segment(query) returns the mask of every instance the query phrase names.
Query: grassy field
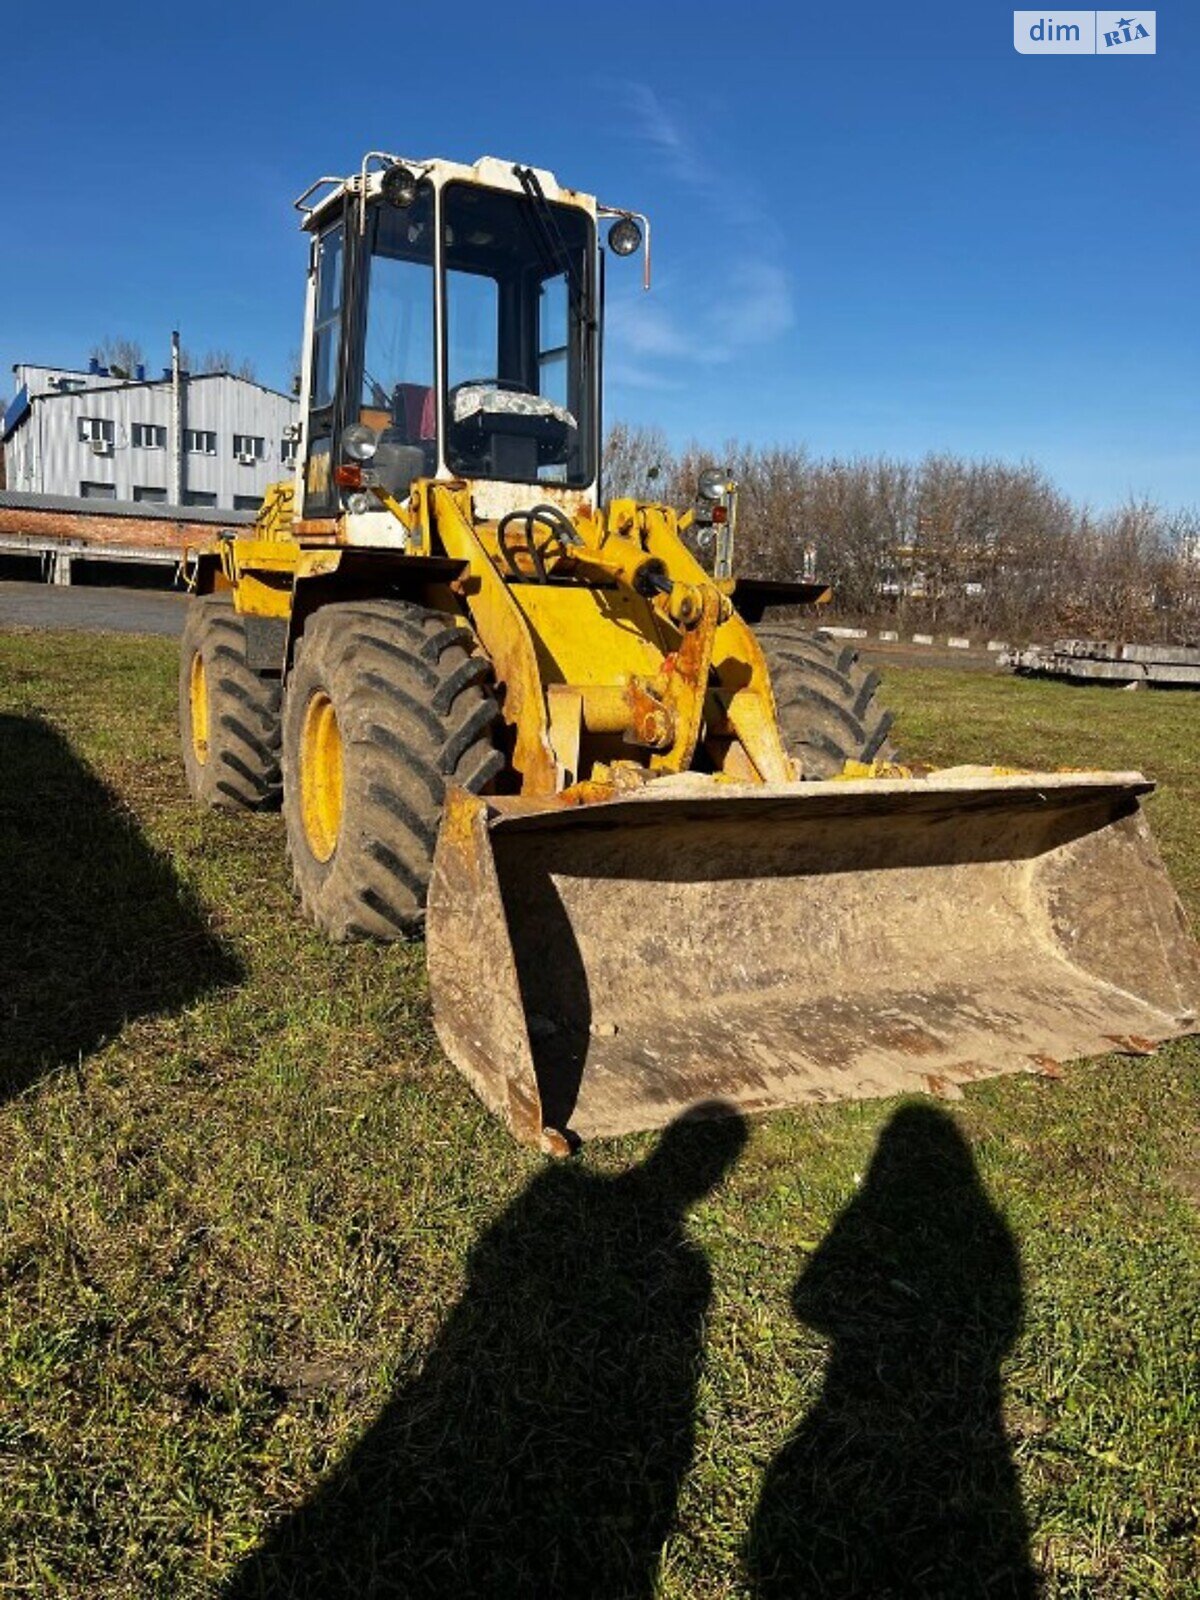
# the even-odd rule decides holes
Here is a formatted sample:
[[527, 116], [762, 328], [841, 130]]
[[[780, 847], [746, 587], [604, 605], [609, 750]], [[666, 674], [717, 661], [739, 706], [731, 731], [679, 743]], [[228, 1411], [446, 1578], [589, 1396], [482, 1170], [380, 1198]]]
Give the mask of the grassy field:
[[[431, 1033], [421, 948], [328, 947], [296, 919], [278, 819], [199, 814], [186, 803], [174, 748], [174, 648], [164, 640], [0, 635], [0, 838], [6, 883], [0, 949], [0, 1594], [41, 1596], [536, 1595], [792, 1596], [1033, 1594], [1088, 1597], [1200, 1595], [1200, 1046], [1070, 1068], [1063, 1077], [979, 1084], [950, 1109], [912, 1101], [848, 1105], [623, 1141], [556, 1165], [513, 1146], [442, 1058]], [[1200, 695], [1133, 695], [947, 672], [893, 669], [885, 682], [906, 754], [933, 759], [1142, 767], [1161, 781], [1151, 820], [1193, 918], [1200, 915]]]

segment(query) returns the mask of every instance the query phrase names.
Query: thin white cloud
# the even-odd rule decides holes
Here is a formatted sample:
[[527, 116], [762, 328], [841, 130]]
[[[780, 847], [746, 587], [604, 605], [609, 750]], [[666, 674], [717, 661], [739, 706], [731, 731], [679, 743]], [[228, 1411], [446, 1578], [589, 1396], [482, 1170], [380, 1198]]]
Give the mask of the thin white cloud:
[[645, 357], [696, 359], [697, 354], [693, 338], [679, 324], [675, 316], [661, 301], [657, 303], [637, 292], [622, 294], [609, 302], [609, 328], [626, 345]]
[[750, 257], [731, 262], [720, 283], [693, 301], [687, 312], [677, 309], [665, 282], [655, 297], [644, 297], [640, 289], [627, 289], [609, 297], [607, 321], [610, 346], [609, 377], [618, 382], [618, 373], [639, 367], [646, 375], [641, 387], [650, 387], [653, 370], [680, 363], [703, 368], [729, 364], [783, 336], [796, 324], [795, 312], [788, 275], [777, 265]]
[[611, 295], [608, 325], [613, 349], [608, 372], [614, 382], [645, 388], [666, 387], [663, 364], [685, 363], [705, 368], [731, 361], [778, 338], [795, 324], [790, 274], [780, 257], [781, 239], [773, 218], [743, 174], [723, 171], [679, 113], [644, 82], [626, 80], [617, 86], [626, 114], [626, 123], [668, 180], [713, 205], [719, 199], [726, 238], [743, 236], [754, 243], [755, 253], [737, 255], [723, 262], [718, 285], [690, 294], [691, 308], [686, 315], [672, 308], [669, 297], [661, 298], [665, 283], [650, 301], [631, 289]]
[[668, 370], [650, 368], [616, 355], [608, 360], [605, 371], [607, 381], [617, 389], [627, 389], [657, 393], [683, 393], [691, 387], [682, 377], [671, 377]]
[[732, 169], [713, 152], [687, 123], [686, 115], [676, 103], [663, 100], [648, 84], [634, 80], [623, 80], [616, 86], [618, 98], [623, 101], [627, 117], [625, 127], [648, 151], [666, 177], [704, 199], [710, 206], [719, 205], [723, 221], [756, 236], [756, 242], [777, 255], [781, 245], [776, 217], [757, 189], [752, 174], [742, 169]]
[[794, 326], [795, 314], [789, 276], [780, 265], [756, 258], [739, 261], [731, 270], [730, 310], [726, 320], [726, 339], [734, 349], [776, 339]]
[[637, 133], [658, 157], [663, 169], [679, 182], [691, 188], [700, 189], [709, 183], [711, 174], [694, 143], [684, 131], [675, 115], [648, 85], [635, 81], [626, 81], [620, 87]]

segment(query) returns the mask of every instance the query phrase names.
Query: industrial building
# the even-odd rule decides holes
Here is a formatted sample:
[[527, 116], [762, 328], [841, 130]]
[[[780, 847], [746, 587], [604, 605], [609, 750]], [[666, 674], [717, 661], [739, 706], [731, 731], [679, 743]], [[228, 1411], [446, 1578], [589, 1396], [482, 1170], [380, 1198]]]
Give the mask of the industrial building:
[[194, 375], [180, 369], [178, 360], [158, 378], [147, 378], [142, 367], [126, 378], [93, 361], [87, 371], [23, 364], [13, 366], [16, 394], [4, 413], [2, 432], [6, 488], [23, 494], [231, 511], [256, 511], [268, 485], [289, 474], [294, 463], [299, 414], [296, 400], [253, 381], [224, 372]]

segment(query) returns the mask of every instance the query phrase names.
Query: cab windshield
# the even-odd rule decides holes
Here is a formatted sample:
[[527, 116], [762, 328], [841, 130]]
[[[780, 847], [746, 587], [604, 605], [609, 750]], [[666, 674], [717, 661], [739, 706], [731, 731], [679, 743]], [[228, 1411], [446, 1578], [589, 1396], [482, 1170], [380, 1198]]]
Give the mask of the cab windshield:
[[447, 185], [442, 196], [443, 259], [446, 326], [444, 441], [447, 467], [467, 477], [586, 486], [594, 477], [591, 447], [595, 328], [591, 221], [580, 208], [458, 182]]

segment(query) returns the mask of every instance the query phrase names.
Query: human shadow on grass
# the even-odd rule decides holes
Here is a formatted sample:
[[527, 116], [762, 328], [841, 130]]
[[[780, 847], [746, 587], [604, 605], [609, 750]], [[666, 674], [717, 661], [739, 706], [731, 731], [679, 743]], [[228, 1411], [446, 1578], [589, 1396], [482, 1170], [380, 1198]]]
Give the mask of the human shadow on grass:
[[173, 1011], [215, 986], [239, 980], [240, 964], [208, 928], [201, 906], [177, 877], [168, 859], [153, 848], [115, 795], [72, 750], [59, 731], [37, 717], [0, 716], [0, 1100], [22, 1092], [49, 1070], [78, 1063], [133, 1018]]
[[951, 1118], [933, 1107], [907, 1106], [884, 1129], [864, 1182], [795, 1283], [792, 1302], [797, 1318], [832, 1341], [822, 1394], [768, 1469], [745, 1552], [756, 1596], [770, 1600], [881, 1600], [896, 1597], [1008, 1600], [1037, 1594], [1017, 1480], [1002, 1419], [1001, 1361], [1019, 1331], [1023, 1302], [1019, 1257], [1012, 1235], [984, 1192], [968, 1146]]
[[471, 1250], [465, 1288], [420, 1374], [398, 1391], [353, 1451], [300, 1510], [273, 1529], [226, 1590], [226, 1600], [395, 1596], [593, 1597], [597, 1600], [632, 1600], [653, 1594], [661, 1549], [672, 1525], [677, 1493], [693, 1454], [693, 1414], [712, 1279], [704, 1256], [686, 1237], [686, 1212], [721, 1180], [746, 1141], [743, 1121], [704, 1110], [674, 1121], [644, 1164], [612, 1178], [567, 1162], [545, 1167]]

